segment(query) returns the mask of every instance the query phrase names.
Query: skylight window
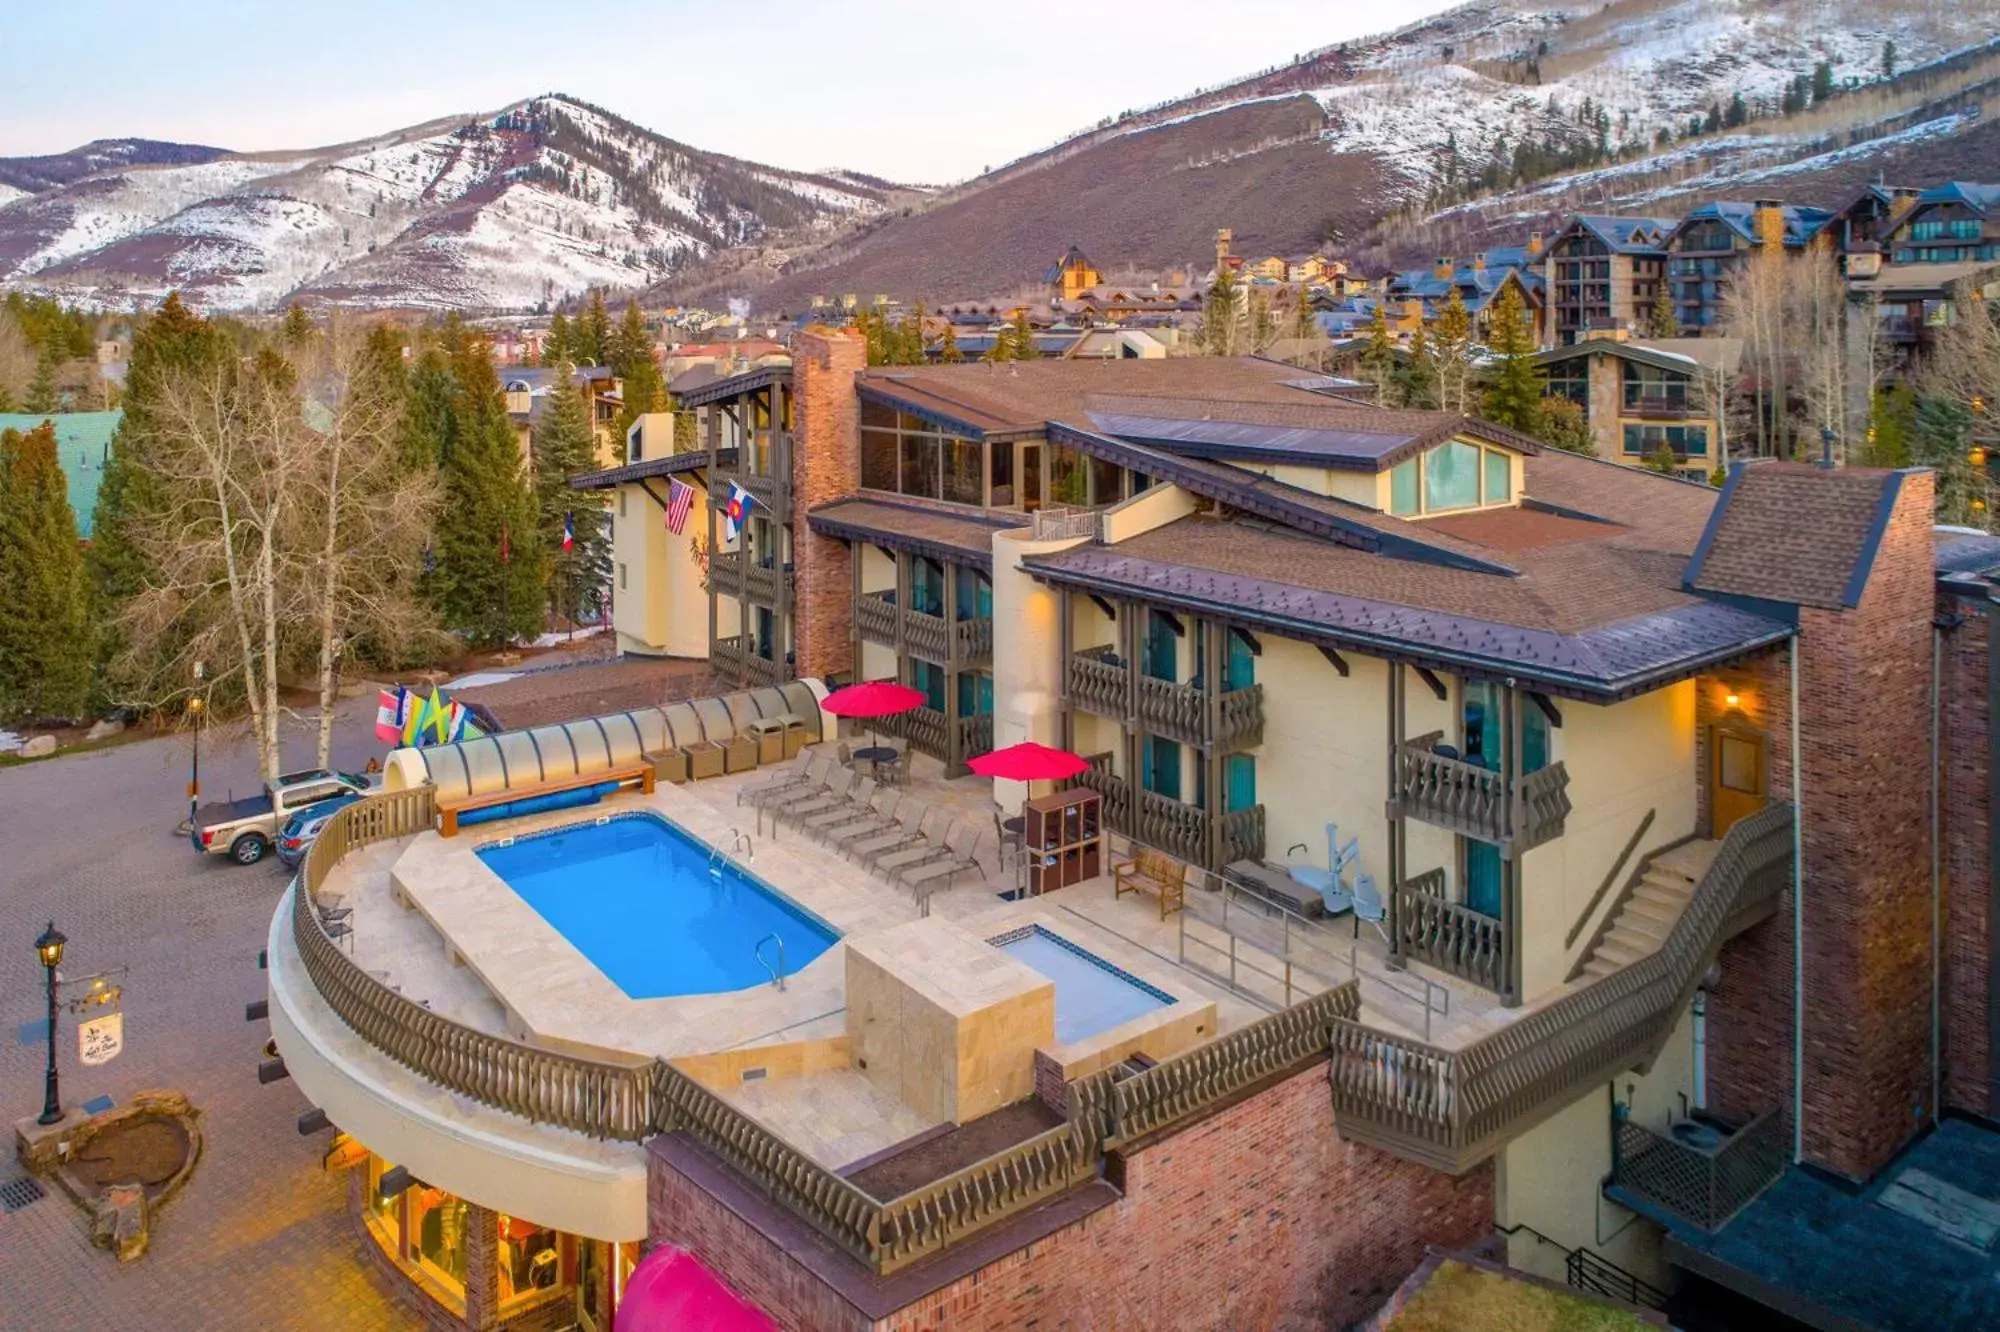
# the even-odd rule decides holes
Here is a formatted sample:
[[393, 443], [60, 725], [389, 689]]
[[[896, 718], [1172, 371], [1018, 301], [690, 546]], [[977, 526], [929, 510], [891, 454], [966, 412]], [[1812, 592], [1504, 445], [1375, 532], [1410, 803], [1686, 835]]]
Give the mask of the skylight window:
[[1452, 439], [1416, 457], [1406, 459], [1389, 471], [1389, 511], [1397, 517], [1411, 517], [1510, 504], [1513, 499], [1513, 454], [1501, 449]]

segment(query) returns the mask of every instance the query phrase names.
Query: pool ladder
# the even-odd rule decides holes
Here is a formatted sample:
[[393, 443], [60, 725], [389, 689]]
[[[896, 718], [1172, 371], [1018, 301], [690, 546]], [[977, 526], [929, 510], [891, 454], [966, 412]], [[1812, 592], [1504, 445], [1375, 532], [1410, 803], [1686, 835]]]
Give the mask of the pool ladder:
[[[774, 987], [781, 991], [786, 988], [785, 975], [784, 942], [779, 934], [772, 932], [760, 939], [754, 947], [753, 951], [757, 959], [771, 975]], [[762, 953], [763, 946], [770, 942], [776, 942], [778, 962], [774, 969]]]

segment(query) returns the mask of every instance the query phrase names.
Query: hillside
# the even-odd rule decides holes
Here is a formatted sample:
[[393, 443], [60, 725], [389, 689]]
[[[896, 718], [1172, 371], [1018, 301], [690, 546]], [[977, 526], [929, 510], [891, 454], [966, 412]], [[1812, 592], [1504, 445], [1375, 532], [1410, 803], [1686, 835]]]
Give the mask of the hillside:
[[1627, 0], [1569, 5], [1483, 0], [1380, 37], [1320, 48], [1285, 65], [1143, 111], [1125, 113], [901, 213], [869, 219], [814, 248], [786, 254], [730, 255], [679, 276], [665, 290], [689, 295], [754, 289], [759, 305], [795, 309], [814, 293], [880, 291], [945, 300], [994, 292], [1031, 279], [1071, 242], [1111, 270], [1204, 264], [1216, 227], [1233, 227], [1239, 252], [1304, 252], [1328, 240], [1336, 251], [1377, 262], [1407, 262], [1444, 236], [1529, 227], [1572, 206], [1664, 208], [1680, 198], [1767, 188], [1791, 197], [1841, 192], [1885, 169], [1925, 183], [1953, 174], [1994, 175], [1987, 102], [2000, 112], [2000, 2], [1979, 0], [1948, 7], [1925, 0]]
[[863, 179], [781, 171], [681, 145], [576, 99], [553, 95], [515, 104], [492, 116], [450, 118], [331, 148], [248, 155], [200, 149], [158, 165], [132, 160], [67, 179], [46, 172], [38, 189], [0, 203], [0, 283], [114, 309], [177, 290], [205, 308], [269, 310], [293, 299], [318, 299], [380, 307], [480, 310], [529, 310], [594, 287], [641, 289], [710, 252], [776, 234], [809, 235], [835, 221], [878, 212], [897, 191]]

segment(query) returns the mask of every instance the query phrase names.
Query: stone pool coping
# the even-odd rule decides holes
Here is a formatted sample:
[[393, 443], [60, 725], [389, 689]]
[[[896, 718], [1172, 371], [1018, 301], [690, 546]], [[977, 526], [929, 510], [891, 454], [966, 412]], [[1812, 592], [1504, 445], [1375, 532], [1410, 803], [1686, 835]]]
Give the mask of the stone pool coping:
[[[663, 787], [650, 796], [622, 795], [595, 806], [552, 812], [463, 831], [450, 839], [428, 831], [415, 836], [389, 872], [396, 899], [421, 913], [443, 941], [450, 961], [467, 966], [504, 1008], [510, 1036], [548, 1048], [604, 1059], [668, 1057], [711, 1052], [761, 1039], [844, 1008], [845, 943], [839, 940], [787, 979], [783, 992], [768, 985], [711, 994], [634, 1000], [476, 856], [481, 845], [624, 814], [657, 813], [705, 844], [728, 845], [733, 826], [713, 807], [674, 787]], [[825, 853], [808, 841], [791, 844], [818, 854], [802, 858], [783, 841], [758, 839], [752, 861], [738, 866], [846, 937], [881, 929], [915, 917], [915, 905], [880, 885], [829, 872]]]

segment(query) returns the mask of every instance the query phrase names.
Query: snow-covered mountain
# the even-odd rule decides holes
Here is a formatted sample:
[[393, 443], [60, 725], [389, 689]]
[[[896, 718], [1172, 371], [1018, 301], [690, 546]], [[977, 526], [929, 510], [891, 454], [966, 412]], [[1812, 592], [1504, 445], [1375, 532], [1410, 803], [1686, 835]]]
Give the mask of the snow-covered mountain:
[[[1276, 67], [1146, 109], [1125, 112], [936, 197], [920, 209], [842, 232], [813, 251], [794, 251], [761, 297], [786, 309], [814, 292], [887, 291], [953, 301], [1028, 281], [1073, 242], [1110, 270], [1203, 267], [1215, 228], [1232, 227], [1239, 251], [1302, 253], [1329, 241], [1347, 257], [1410, 262], [1397, 236], [1458, 208], [1509, 218], [1517, 230], [1574, 207], [1673, 211], [1692, 195], [1768, 190], [1814, 203], [1885, 170], [1922, 185], [1951, 174], [2000, 172], [2000, 0], [1478, 0], [1388, 34], [1314, 49]], [[744, 271], [725, 257], [709, 287], [740, 283]], [[705, 296], [700, 270], [670, 288]], [[1416, 243], [1451, 241], [1443, 223]]]
[[168, 165], [122, 165], [0, 198], [0, 283], [112, 308], [152, 302], [174, 289], [205, 308], [266, 310], [303, 297], [382, 307], [477, 310], [527, 310], [594, 287], [634, 289], [650, 285], [704, 254], [769, 235], [808, 236], [843, 219], [877, 213], [896, 188], [847, 175], [819, 176], [778, 170], [686, 147], [575, 99], [554, 95], [519, 102], [494, 115], [448, 118], [350, 144], [298, 152], [217, 155]]

